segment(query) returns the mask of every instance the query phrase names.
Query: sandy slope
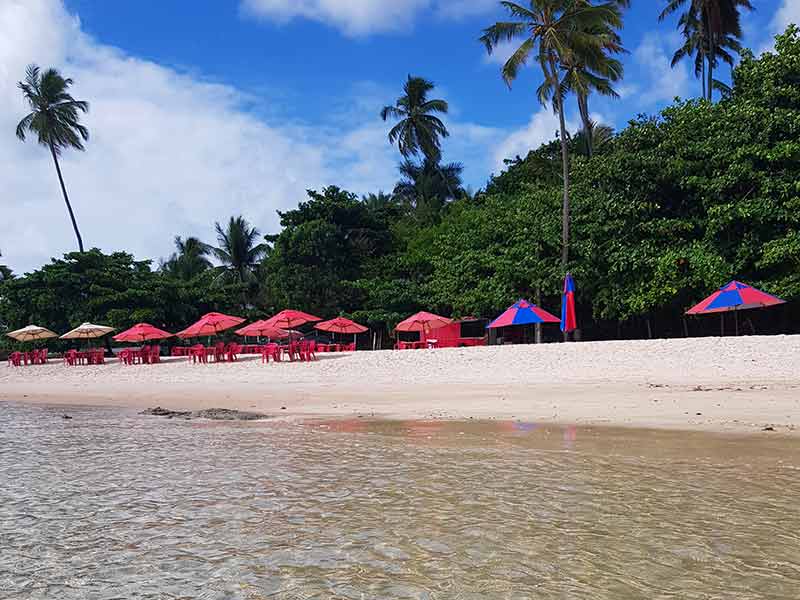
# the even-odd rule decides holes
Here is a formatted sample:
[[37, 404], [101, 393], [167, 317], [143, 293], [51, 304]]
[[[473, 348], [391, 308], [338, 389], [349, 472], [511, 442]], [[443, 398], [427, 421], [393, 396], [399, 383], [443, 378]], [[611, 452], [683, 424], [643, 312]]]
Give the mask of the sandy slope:
[[800, 431], [800, 336], [782, 336], [609, 342], [409, 351], [389, 351], [320, 356], [318, 363], [285, 363], [264, 365], [251, 356], [235, 364], [191, 365], [184, 359], [168, 359], [161, 365], [124, 366], [115, 362], [99, 367], [66, 367], [55, 361], [46, 366], [0, 369], [0, 401], [16, 401], [144, 407], [158, 404], [172, 408], [226, 407], [261, 410], [270, 414], [332, 416], [370, 415], [403, 418], [489, 418], [729, 431], [759, 431], [768, 424], [783, 432]]

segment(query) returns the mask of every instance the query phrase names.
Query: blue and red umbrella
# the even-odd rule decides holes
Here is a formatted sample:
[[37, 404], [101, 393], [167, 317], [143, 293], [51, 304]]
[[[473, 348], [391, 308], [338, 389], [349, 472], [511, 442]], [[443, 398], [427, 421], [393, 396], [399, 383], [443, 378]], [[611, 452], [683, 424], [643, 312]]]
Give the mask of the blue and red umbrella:
[[543, 323], [560, 323], [558, 318], [537, 306], [525, 300], [519, 300], [488, 325], [487, 328], [498, 328], [515, 325], [525, 325]]
[[575, 288], [574, 281], [572, 275], [568, 273], [565, 278], [564, 289], [562, 297], [561, 331], [567, 333], [571, 332], [577, 329], [577, 324], [575, 310], [575, 298], [574, 300]]
[[718, 313], [767, 307], [785, 303], [785, 301], [738, 281], [732, 281], [704, 300], [686, 312], [691, 315]]

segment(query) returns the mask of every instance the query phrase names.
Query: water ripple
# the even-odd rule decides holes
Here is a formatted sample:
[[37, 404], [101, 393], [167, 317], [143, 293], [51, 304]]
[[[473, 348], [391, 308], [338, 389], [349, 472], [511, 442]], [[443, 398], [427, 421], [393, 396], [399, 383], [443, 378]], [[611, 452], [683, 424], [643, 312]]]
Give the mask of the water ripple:
[[793, 442], [774, 438], [719, 438], [701, 435], [541, 428], [532, 424], [398, 423], [347, 421], [336, 423], [225, 423], [167, 421], [109, 409], [69, 409], [73, 420], [60, 420], [63, 408], [0, 405], [0, 599], [147, 599], [442, 598], [741, 599], [795, 599], [800, 588], [800, 477], [800, 451]]

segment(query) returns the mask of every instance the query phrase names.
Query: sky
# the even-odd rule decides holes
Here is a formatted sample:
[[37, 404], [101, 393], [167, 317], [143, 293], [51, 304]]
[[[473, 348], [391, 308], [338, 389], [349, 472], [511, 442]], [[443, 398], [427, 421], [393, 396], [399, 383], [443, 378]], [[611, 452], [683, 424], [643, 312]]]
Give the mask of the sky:
[[[385, 138], [389, 126], [378, 117], [382, 106], [395, 102], [409, 73], [435, 81], [435, 95], [450, 102], [444, 160], [463, 163], [465, 183], [477, 190], [510, 159], [554, 138], [557, 118], [534, 97], [540, 79], [536, 67], [527, 67], [510, 90], [499, 75], [506, 48], [489, 57], [478, 41], [482, 29], [504, 16], [496, 0], [227, 0], [222, 2], [61, 0], [0, 0], [0, 149], [0, 261], [20, 273], [36, 268], [54, 257], [77, 248], [49, 152], [31, 140], [22, 144], [13, 133], [27, 108], [16, 86], [29, 63], [55, 67], [74, 80], [72, 95], [91, 104], [84, 121], [92, 134], [85, 152], [66, 152], [61, 163], [66, 183], [86, 247], [130, 251], [139, 259], [159, 259], [172, 253], [174, 236], [194, 235], [214, 243], [214, 223], [241, 214], [265, 234], [279, 230], [278, 210], [290, 209], [306, 198], [305, 190], [335, 185], [359, 194], [393, 189], [399, 155]], [[660, 0], [634, 0], [622, 33], [626, 49], [624, 81], [619, 84], [620, 100], [591, 99], [593, 117], [618, 128], [638, 114], [654, 114], [677, 97], [696, 97], [701, 87], [684, 64], [672, 70], [668, 63], [679, 42], [674, 20], [658, 23]], [[791, 22], [800, 23], [800, 0], [753, 0], [757, 10], [745, 18], [745, 44], [758, 51], [770, 49], [773, 35]], [[576, 107], [570, 102], [567, 118], [571, 130], [580, 127]]]

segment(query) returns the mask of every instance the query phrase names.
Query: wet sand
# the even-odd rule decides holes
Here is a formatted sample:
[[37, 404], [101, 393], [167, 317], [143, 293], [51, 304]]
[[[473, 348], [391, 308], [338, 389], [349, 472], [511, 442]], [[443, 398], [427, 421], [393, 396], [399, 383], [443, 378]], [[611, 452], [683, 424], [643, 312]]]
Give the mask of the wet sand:
[[321, 355], [316, 363], [287, 363], [263, 365], [258, 357], [245, 357], [236, 364], [191, 365], [186, 359], [167, 359], [160, 365], [125, 366], [114, 362], [98, 367], [66, 367], [55, 361], [45, 366], [0, 370], [0, 401], [144, 408], [159, 405], [173, 409], [234, 408], [284, 416], [315, 417], [374, 417], [408, 419], [495, 419], [576, 424], [730, 432], [760, 432], [769, 427], [776, 432], [796, 435], [800, 430], [800, 336], [779, 336], [608, 342], [408, 351], [390, 351]]

